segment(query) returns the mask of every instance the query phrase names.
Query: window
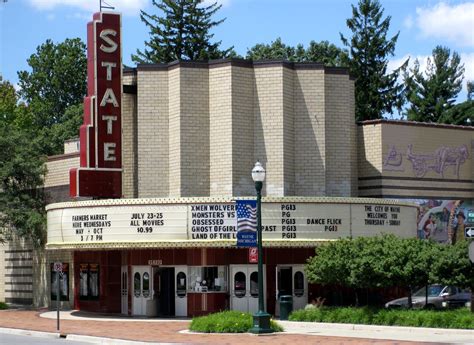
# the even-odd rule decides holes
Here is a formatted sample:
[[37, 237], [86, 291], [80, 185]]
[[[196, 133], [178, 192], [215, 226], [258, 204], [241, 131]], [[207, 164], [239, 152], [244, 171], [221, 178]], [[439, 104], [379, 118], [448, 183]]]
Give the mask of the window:
[[244, 297], [246, 294], [246, 274], [240, 271], [234, 275], [234, 295], [237, 297]]
[[134, 275], [134, 293], [135, 297], [140, 297], [141, 293], [141, 276], [139, 272], [136, 272]]
[[[69, 268], [67, 263], [62, 263], [62, 274], [59, 274], [59, 278], [60, 298], [61, 301], [69, 301], [69, 290], [68, 286], [69, 278]], [[51, 277], [51, 300], [56, 301], [57, 299], [57, 292], [58, 284], [57, 280], [58, 272], [54, 272], [54, 265], [55, 264], [51, 263], [51, 269], [50, 267]]]
[[79, 264], [80, 285], [79, 294], [80, 299], [84, 299], [95, 300], [99, 298], [99, 264]]
[[148, 298], [150, 293], [150, 286], [149, 277], [149, 273], [145, 272], [144, 274], [143, 272], [143, 297]]
[[227, 271], [225, 266], [198, 266], [194, 267], [189, 267], [189, 283], [188, 287], [189, 291], [200, 292], [223, 292], [227, 291]]
[[301, 271], [297, 271], [294, 275], [294, 290], [295, 296], [300, 297], [304, 295], [304, 275]]
[[177, 293], [178, 297], [185, 297], [186, 295], [186, 274], [183, 272], [179, 272], [176, 277], [177, 281], [176, 283], [177, 289]]
[[252, 297], [258, 297], [258, 272], [252, 272], [250, 276], [250, 293]]

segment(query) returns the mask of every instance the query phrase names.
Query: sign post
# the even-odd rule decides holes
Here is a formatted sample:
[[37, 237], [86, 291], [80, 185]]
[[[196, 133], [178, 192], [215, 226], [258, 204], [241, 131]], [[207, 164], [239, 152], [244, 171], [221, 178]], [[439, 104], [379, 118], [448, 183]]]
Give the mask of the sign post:
[[469, 257], [472, 263], [474, 263], [474, 242], [471, 242], [469, 245]]
[[60, 262], [55, 262], [54, 265], [54, 270], [56, 273], [57, 292], [56, 290], [57, 297], [57, 329], [58, 333], [60, 330], [60, 274], [62, 277], [62, 263]]

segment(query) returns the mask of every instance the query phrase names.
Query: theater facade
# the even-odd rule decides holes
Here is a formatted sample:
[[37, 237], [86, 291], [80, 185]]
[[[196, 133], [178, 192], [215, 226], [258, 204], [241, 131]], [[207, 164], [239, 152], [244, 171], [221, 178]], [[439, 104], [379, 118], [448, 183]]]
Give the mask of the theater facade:
[[[64, 154], [48, 158], [45, 190], [48, 196], [48, 238], [45, 250], [37, 253], [30, 271], [10, 269], [9, 274], [28, 274], [10, 282], [29, 280], [35, 288], [28, 292], [20, 288], [8, 298], [24, 298], [39, 306], [55, 306], [57, 285], [53, 262], [62, 262], [64, 272], [59, 282], [62, 308], [146, 316], [194, 316], [225, 309], [255, 312], [258, 302], [257, 254], [254, 248], [238, 247], [239, 203], [256, 200], [251, 171], [257, 160], [266, 168], [262, 204], [264, 292], [265, 307], [271, 314], [279, 315], [277, 299], [281, 295], [292, 295], [295, 309], [320, 296], [321, 290], [307, 281], [304, 265], [322, 243], [348, 237], [371, 236], [388, 233], [404, 237], [425, 236], [425, 222], [430, 219], [430, 236], [450, 242], [459, 227], [459, 211], [465, 214], [465, 228], [470, 225], [474, 190], [474, 131], [472, 127], [380, 120], [356, 124], [354, 113], [354, 82], [346, 69], [329, 67], [320, 64], [230, 59], [201, 62], [175, 62], [167, 64], [141, 64], [134, 68], [120, 68], [120, 18], [101, 13], [95, 15], [88, 27], [89, 84], [80, 139], [66, 142]], [[445, 207], [450, 215], [441, 217]], [[18, 267], [24, 267], [19, 256]]]

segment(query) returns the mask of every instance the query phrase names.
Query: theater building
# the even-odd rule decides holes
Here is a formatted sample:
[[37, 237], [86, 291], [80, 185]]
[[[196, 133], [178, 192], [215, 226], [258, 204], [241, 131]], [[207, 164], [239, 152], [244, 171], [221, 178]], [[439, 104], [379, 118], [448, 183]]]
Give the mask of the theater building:
[[[453, 220], [462, 207], [468, 225], [474, 191], [473, 128], [381, 120], [356, 124], [354, 114], [354, 82], [345, 68], [328, 68], [318, 63], [265, 62], [231, 59], [201, 62], [176, 62], [168, 64], [147, 64], [121, 69], [120, 56], [113, 55], [120, 44], [119, 26], [97, 14], [88, 31], [96, 40], [88, 40], [89, 83], [80, 141], [65, 142], [65, 154], [49, 157], [45, 189], [48, 194], [48, 242], [31, 271], [32, 284], [41, 287], [30, 292], [35, 305], [55, 306], [56, 276], [52, 263], [61, 262], [65, 271], [59, 284], [63, 308], [147, 316], [195, 316], [226, 309], [255, 312], [258, 304], [258, 284], [256, 254], [253, 248], [238, 247], [239, 220], [243, 217], [240, 207], [255, 200], [255, 187], [250, 173], [257, 159], [266, 169], [262, 203], [264, 290], [266, 309], [272, 314], [279, 315], [277, 299], [282, 294], [293, 296], [294, 308], [301, 308], [312, 299], [318, 297], [319, 289], [308, 283], [303, 266], [321, 243], [347, 237], [369, 236], [390, 233], [403, 237], [415, 237], [424, 232], [421, 223], [431, 210], [417, 206], [424, 200], [432, 206], [446, 208]], [[454, 230], [447, 228], [435, 236], [449, 240]]]

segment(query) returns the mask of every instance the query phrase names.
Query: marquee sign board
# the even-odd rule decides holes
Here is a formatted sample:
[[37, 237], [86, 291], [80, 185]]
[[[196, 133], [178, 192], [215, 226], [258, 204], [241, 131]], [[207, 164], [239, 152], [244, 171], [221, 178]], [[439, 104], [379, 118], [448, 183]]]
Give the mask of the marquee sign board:
[[[235, 203], [183, 203], [181, 204], [119, 205], [84, 207], [76, 207], [48, 210], [48, 243], [85, 243], [128, 242], [192, 241], [197, 240], [210, 242], [228, 240], [237, 242], [237, 216], [235, 210]], [[327, 240], [347, 237], [374, 236], [383, 233], [392, 233], [402, 237], [416, 237], [416, 207], [378, 204], [320, 203], [262, 203], [262, 240]]]
[[80, 167], [70, 169], [70, 197], [87, 197], [118, 198], [122, 196], [121, 188], [122, 182], [121, 133], [122, 70], [121, 51], [121, 15], [117, 13], [100, 12], [93, 15], [93, 21], [88, 23], [87, 30], [87, 61], [88, 75], [87, 96], [84, 101], [84, 122], [80, 129]]

